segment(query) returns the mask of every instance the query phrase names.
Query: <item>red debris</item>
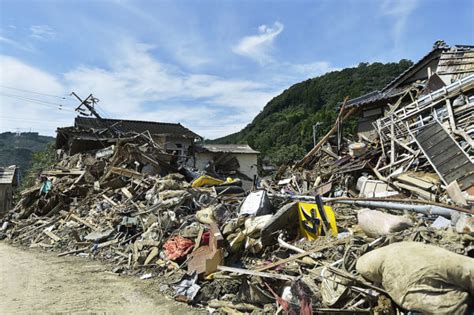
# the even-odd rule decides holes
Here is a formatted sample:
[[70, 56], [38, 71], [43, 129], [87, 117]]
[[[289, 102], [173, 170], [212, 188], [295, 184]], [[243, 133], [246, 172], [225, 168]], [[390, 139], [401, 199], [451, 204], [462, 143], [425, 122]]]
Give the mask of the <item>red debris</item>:
[[194, 241], [184, 238], [180, 236], [175, 236], [164, 243], [163, 247], [165, 250], [166, 256], [171, 260], [176, 260], [179, 258], [187, 256], [191, 251], [194, 247]]

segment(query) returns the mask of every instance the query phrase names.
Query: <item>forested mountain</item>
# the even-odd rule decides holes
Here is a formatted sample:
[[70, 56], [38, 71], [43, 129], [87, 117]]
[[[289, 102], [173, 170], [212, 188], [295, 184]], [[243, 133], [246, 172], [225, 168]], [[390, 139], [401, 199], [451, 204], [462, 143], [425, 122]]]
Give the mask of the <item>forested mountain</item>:
[[362, 63], [355, 67], [332, 72], [295, 84], [271, 100], [255, 118], [252, 122], [239, 132], [217, 139], [209, 141], [215, 143], [247, 143], [252, 147], [260, 151], [275, 163], [279, 164], [287, 161], [301, 158], [312, 146], [313, 142], [312, 135], [312, 126], [317, 122], [323, 123], [318, 129], [317, 136], [322, 136], [332, 126], [337, 114], [336, 107], [345, 97], [354, 98], [382, 87], [410, 66], [412, 62], [408, 60], [401, 60], [397, 63]]
[[0, 133], [0, 166], [4, 166], [15, 165], [19, 166], [22, 174], [25, 174], [26, 171], [30, 166], [33, 153], [46, 150], [49, 144], [54, 141], [54, 137], [42, 136], [35, 132], [16, 133], [10, 132]]

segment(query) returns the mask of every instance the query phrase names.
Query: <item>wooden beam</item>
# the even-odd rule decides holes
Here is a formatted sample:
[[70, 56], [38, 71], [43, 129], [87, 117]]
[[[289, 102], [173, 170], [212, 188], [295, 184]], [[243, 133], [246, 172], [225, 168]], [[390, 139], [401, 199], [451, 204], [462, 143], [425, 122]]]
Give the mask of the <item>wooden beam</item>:
[[217, 265], [217, 270], [221, 271], [247, 275], [271, 278], [282, 280], [289, 280], [291, 281], [296, 279], [296, 277], [282, 274], [276, 274], [263, 272], [252, 270], [237, 268], [219, 265], [218, 267]]
[[70, 213], [70, 218], [71, 218], [84, 225], [90, 228], [95, 231], [99, 230], [98, 229], [98, 227], [94, 225], [93, 224], [88, 222], [83, 219], [72, 213], [71, 215]]
[[349, 237], [347, 237], [342, 239], [333, 241], [321, 246], [316, 247], [304, 253], [293, 255], [285, 259], [278, 260], [278, 261], [255, 269], [255, 271], [262, 271], [266, 270], [271, 269], [282, 264], [296, 260], [311, 254], [317, 252], [333, 247], [337, 245], [345, 244], [349, 239]]
[[61, 238], [55, 234], [50, 231], [46, 230], [44, 230], [43, 233], [55, 241], [56, 241], [56, 242], [61, 240]]
[[332, 134], [337, 131], [338, 127], [338, 124], [341, 123], [354, 112], [356, 108], [354, 107], [344, 114], [343, 114], [345, 107], [346, 102], [347, 104], [348, 97], [346, 97], [340, 111], [338, 116], [333, 126], [323, 138], [306, 154], [304, 158], [299, 161], [295, 164], [295, 167], [303, 167], [309, 162], [311, 158], [329, 138]]

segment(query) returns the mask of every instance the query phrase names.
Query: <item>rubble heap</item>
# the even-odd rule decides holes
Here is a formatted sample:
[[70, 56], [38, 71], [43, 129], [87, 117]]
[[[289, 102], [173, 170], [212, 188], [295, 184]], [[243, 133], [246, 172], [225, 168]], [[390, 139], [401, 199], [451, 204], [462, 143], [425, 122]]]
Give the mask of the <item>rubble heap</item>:
[[[343, 105], [333, 129], [297, 164], [282, 167], [274, 177], [258, 180], [251, 191], [243, 191], [240, 180], [229, 178], [216, 178], [202, 171], [173, 166], [172, 158], [146, 134], [125, 133], [103, 148], [65, 156], [52, 168], [42, 172], [38, 185], [21, 192], [19, 203], [2, 220], [0, 236], [23, 245], [57, 251], [59, 256], [72, 255], [91, 257], [109, 262], [116, 273], [137, 275], [143, 279], [157, 279], [156, 290], [169, 294], [179, 301], [207, 308], [211, 312], [225, 313], [358, 314], [393, 314], [414, 311], [425, 313], [463, 314], [474, 306], [474, 220], [472, 216], [473, 194], [473, 141], [474, 79], [472, 75], [457, 83], [419, 98], [408, 106], [397, 105], [375, 122], [376, 138], [351, 141], [340, 134], [341, 123], [355, 111]], [[443, 151], [435, 149], [442, 144]]]

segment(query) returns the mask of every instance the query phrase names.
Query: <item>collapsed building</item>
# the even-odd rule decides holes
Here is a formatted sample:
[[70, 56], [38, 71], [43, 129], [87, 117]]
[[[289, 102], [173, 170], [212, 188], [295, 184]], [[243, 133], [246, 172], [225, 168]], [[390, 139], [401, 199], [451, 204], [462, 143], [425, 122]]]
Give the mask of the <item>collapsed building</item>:
[[[15, 243], [58, 252], [58, 256], [75, 255], [111, 262], [111, 272], [138, 276], [149, 283], [150, 287], [183, 302], [207, 309], [210, 314], [267, 314], [271, 313], [300, 314], [410, 314], [414, 313], [465, 314], [474, 310], [474, 228], [472, 182], [472, 125], [474, 102], [474, 70], [470, 64], [470, 46], [449, 47], [439, 42], [430, 56], [409, 69], [384, 91], [406, 87], [406, 92], [371, 102], [367, 96], [343, 103], [333, 127], [296, 165], [282, 166], [275, 175], [257, 180], [250, 190], [243, 188], [242, 180], [229, 175], [238, 175], [237, 167], [251, 170], [258, 153], [247, 146], [206, 145], [196, 149], [198, 158], [192, 162], [205, 167], [198, 172], [185, 165], [176, 167], [175, 157], [146, 130], [141, 132], [121, 129], [116, 123], [87, 130], [80, 128], [61, 128], [58, 134], [61, 157], [55, 165], [43, 171], [37, 185], [21, 192], [19, 203], [1, 220], [0, 237]], [[341, 133], [344, 122], [351, 114], [360, 118], [359, 132], [353, 139]], [[464, 67], [447, 81], [440, 76], [454, 71], [457, 63]], [[447, 56], [451, 58], [449, 71], [440, 66]]]
[[19, 182], [19, 173], [18, 168], [14, 165], [6, 167], [0, 167], [0, 218], [8, 211], [12, 208], [13, 204], [13, 190], [18, 186]]
[[[225, 144], [209, 144], [207, 145], [196, 146], [194, 154], [194, 166], [199, 169], [205, 169], [210, 166], [218, 174], [234, 177], [236, 177], [242, 180], [244, 188], [248, 190], [252, 188], [253, 184], [258, 173], [258, 156], [260, 152], [253, 149], [247, 145]], [[212, 165], [208, 165], [210, 161]]]
[[[429, 200], [438, 200], [448, 198], [460, 205], [465, 205], [474, 198], [474, 109], [472, 105], [474, 100], [474, 46], [461, 45], [450, 47], [440, 40], [429, 53], [388, 84], [380, 91], [375, 91], [346, 102], [333, 132], [337, 133], [338, 145], [331, 152], [340, 153], [342, 135], [340, 125], [344, 117], [355, 116], [358, 120], [356, 138], [354, 142], [346, 144], [353, 158], [345, 163], [346, 172], [366, 170], [370, 173], [374, 173], [382, 186], [388, 187], [384, 182], [389, 181], [392, 185]], [[306, 165], [316, 158], [314, 148], [298, 165]], [[441, 186], [445, 187], [449, 197], [434, 192]], [[422, 174], [421, 170], [427, 170], [431, 174]], [[320, 142], [323, 152], [327, 151]]]
[[56, 148], [64, 150], [71, 154], [107, 147], [109, 143], [113, 143], [118, 138], [119, 134], [125, 134], [130, 132], [141, 133], [146, 133], [169, 154], [175, 154], [180, 157], [187, 157], [189, 149], [194, 143], [202, 141], [203, 138], [182, 125], [178, 123], [169, 123], [146, 121], [124, 120], [87, 117], [77, 116], [73, 127], [58, 128], [56, 140]]
[[[372, 140], [376, 138], [378, 134], [374, 124], [376, 120], [405, 107], [415, 102], [419, 97], [424, 96], [453, 84], [458, 84], [474, 72], [474, 46], [460, 45], [449, 47], [442, 41], [437, 41], [432, 50], [380, 90], [374, 91], [356, 98], [349, 100], [346, 105], [346, 109], [356, 108], [353, 114], [358, 117], [357, 134], [359, 138]], [[412, 112], [413, 115], [417, 114]]]

